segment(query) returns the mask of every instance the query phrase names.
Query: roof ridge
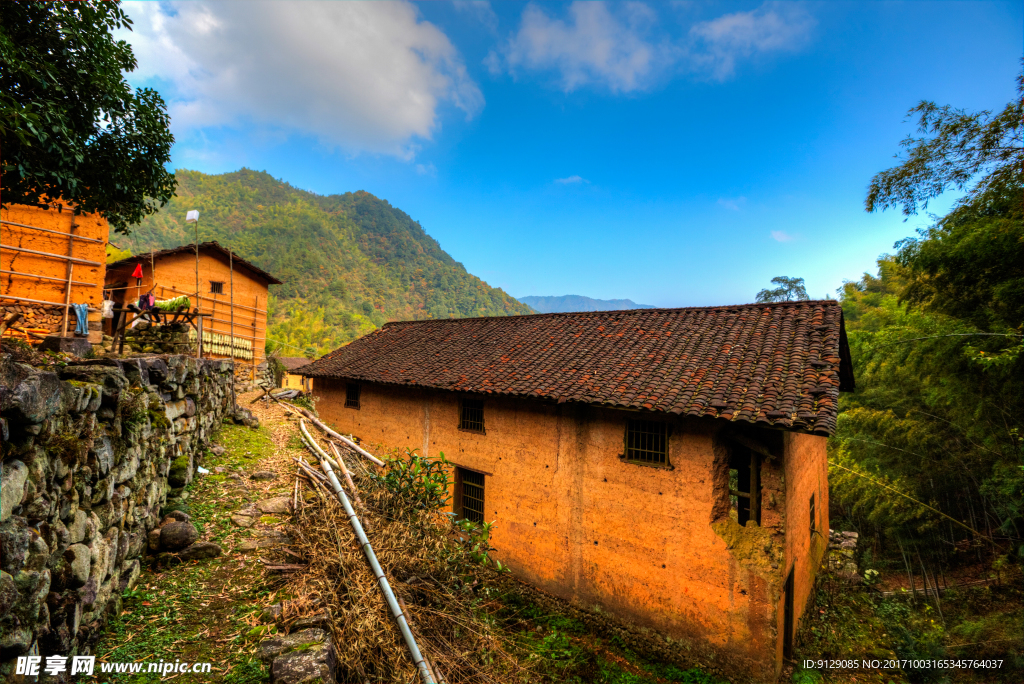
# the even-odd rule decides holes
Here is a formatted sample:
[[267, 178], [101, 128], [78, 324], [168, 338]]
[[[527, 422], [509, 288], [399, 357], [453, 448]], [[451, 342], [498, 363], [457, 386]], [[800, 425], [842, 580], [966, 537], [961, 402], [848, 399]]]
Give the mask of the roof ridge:
[[806, 305], [820, 305], [825, 304], [838, 305], [840, 301], [832, 299], [820, 300], [798, 300], [792, 301], [685, 307], [668, 307], [633, 309], [619, 309], [592, 311], [560, 312], [552, 312], [529, 314], [517, 314], [505, 316], [485, 316], [438, 319], [424, 319], [386, 322], [381, 328], [416, 324], [462, 322], [478, 320], [506, 320], [520, 318], [560, 317], [583, 316], [598, 314], [645, 314], [659, 312], [677, 312], [711, 310], [725, 310]]

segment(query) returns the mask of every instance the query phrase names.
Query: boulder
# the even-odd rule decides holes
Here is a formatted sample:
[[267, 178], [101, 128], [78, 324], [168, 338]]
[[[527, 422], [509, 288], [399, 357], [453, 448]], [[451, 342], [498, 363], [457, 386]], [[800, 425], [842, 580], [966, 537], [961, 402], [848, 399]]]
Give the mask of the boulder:
[[[292, 633], [284, 637], [277, 637], [264, 641], [261, 645], [261, 659], [272, 660], [271, 669], [271, 679], [276, 684], [312, 684], [317, 681], [326, 684], [336, 684], [334, 673], [337, 665], [336, 653], [333, 642], [326, 631], [319, 629], [308, 629]], [[276, 654], [268, 657], [269, 652]]]
[[277, 479], [277, 474], [273, 472], [269, 471], [259, 471], [254, 473], [249, 477], [253, 480], [265, 481]]
[[0, 523], [6, 521], [11, 515], [14, 509], [21, 504], [25, 491], [25, 485], [28, 478], [28, 468], [24, 463], [18, 460], [12, 460], [3, 464], [2, 478], [0, 478]]
[[68, 547], [65, 552], [64, 556], [71, 570], [69, 581], [69, 588], [76, 589], [85, 585], [89, 578], [91, 561], [91, 552], [88, 546], [81, 544], [75, 544]]
[[198, 542], [182, 550], [178, 555], [183, 560], [195, 560], [218, 557], [222, 551], [221, 547], [214, 543], [210, 542]]
[[160, 528], [160, 546], [161, 550], [170, 551], [177, 551], [186, 548], [195, 542], [198, 538], [198, 533], [195, 527], [189, 522], [171, 522]]
[[285, 496], [281, 496], [262, 501], [256, 505], [261, 512], [271, 514], [282, 514], [291, 513], [291, 497]]
[[236, 525], [242, 528], [247, 528], [252, 526], [257, 518], [244, 515], [236, 514], [231, 516], [231, 521]]
[[155, 528], [148, 533], [147, 542], [148, 549], [153, 552], [159, 551], [160, 546], [161, 532], [161, 528]]
[[179, 510], [173, 510], [166, 513], [162, 522], [161, 525], [171, 522], [177, 521], [178, 522], [191, 522], [191, 516], [186, 512]]

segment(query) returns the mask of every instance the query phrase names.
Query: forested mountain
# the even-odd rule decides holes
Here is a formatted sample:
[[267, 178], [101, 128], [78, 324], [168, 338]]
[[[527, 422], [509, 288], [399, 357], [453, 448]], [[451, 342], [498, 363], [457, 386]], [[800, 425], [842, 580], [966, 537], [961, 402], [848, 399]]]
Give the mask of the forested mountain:
[[295, 188], [263, 172], [245, 169], [215, 176], [187, 170], [177, 170], [177, 196], [158, 212], [134, 227], [130, 238], [114, 238], [118, 246], [136, 253], [194, 242], [194, 225], [184, 223], [187, 210], [200, 210], [199, 240], [216, 240], [285, 282], [272, 288], [269, 338], [287, 346], [284, 354], [294, 356], [311, 347], [321, 354], [393, 320], [522, 314], [533, 311], [504, 292], [471, 275], [430, 237], [416, 221], [384, 200], [363, 191], [323, 196]]
[[601, 300], [579, 295], [566, 295], [562, 296], [529, 296], [519, 298], [519, 302], [527, 305], [538, 312], [543, 313], [575, 312], [580, 311], [600, 311], [655, 308], [653, 305], [637, 304], [628, 299]]

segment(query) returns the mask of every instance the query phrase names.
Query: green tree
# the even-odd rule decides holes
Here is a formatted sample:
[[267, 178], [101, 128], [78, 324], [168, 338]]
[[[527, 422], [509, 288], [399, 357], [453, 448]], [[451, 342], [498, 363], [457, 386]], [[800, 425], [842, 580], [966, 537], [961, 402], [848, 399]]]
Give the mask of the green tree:
[[118, 3], [92, 0], [83, 2], [0, 2], [0, 193], [3, 203], [40, 204], [59, 199], [73, 204], [77, 212], [99, 212], [115, 230], [122, 233], [167, 202], [175, 192], [175, 176], [165, 169], [173, 142], [164, 100], [152, 89], [133, 90], [122, 77], [137, 67], [129, 43], [113, 39], [111, 31], [132, 26]]
[[901, 300], [972, 322], [984, 331], [1019, 326], [1024, 320], [1024, 145], [1020, 144], [1024, 121], [1024, 71], [1017, 78], [1017, 97], [995, 115], [988, 111], [972, 113], [923, 101], [908, 114], [919, 114], [918, 131], [923, 137], [907, 137], [901, 145], [909, 151], [901, 164], [876, 175], [871, 182], [865, 204], [868, 212], [899, 206], [907, 216], [927, 207], [927, 201], [950, 189], [968, 190], [947, 216], [938, 217], [935, 224], [896, 244], [898, 264], [908, 269], [908, 280], [900, 290]]
[[[858, 383], [857, 393], [840, 398], [842, 413], [830, 450], [833, 502], [884, 548], [886, 539], [932, 563], [950, 563], [970, 536], [961, 523], [987, 537], [986, 548], [1015, 549], [1015, 557], [1024, 560], [1024, 393], [1024, 345], [1022, 339], [1024, 316], [1024, 152], [1020, 144], [1024, 74], [1017, 77], [1017, 98], [996, 115], [986, 112], [974, 114], [924, 101], [910, 112], [920, 114], [919, 137], [902, 141], [909, 154], [902, 164], [873, 177], [865, 204], [868, 212], [899, 206], [907, 216], [927, 207], [927, 201], [952, 188], [966, 193], [953, 209], [915, 237], [897, 243], [898, 254], [879, 260], [879, 274], [846, 283], [840, 292]], [[905, 498], [869, 482], [863, 475], [895, 487], [910, 498]], [[936, 509], [958, 522], [935, 514]]]
[[809, 297], [806, 291], [803, 278], [796, 278], [781, 276], [772, 279], [771, 282], [779, 287], [772, 289], [762, 289], [756, 296], [756, 301], [760, 303], [801, 300], [808, 300]]

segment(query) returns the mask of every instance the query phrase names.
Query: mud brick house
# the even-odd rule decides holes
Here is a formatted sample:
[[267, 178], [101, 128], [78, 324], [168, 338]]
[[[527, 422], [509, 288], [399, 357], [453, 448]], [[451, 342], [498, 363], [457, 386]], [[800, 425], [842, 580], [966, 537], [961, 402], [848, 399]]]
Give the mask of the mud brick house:
[[416, 447], [430, 457], [442, 452], [454, 465], [454, 512], [472, 520], [496, 521], [492, 539], [497, 557], [520, 577], [560, 597], [713, 650], [727, 669], [747, 680], [775, 679], [812, 592], [814, 577], [827, 546], [828, 506], [826, 439], [835, 429], [839, 391], [852, 391], [854, 382], [841, 308], [831, 300], [718, 307], [597, 312], [391, 323], [299, 370], [316, 381], [319, 413], [340, 432], [356, 434], [368, 443]]
[[308, 392], [312, 389], [312, 380], [300, 374], [298, 370], [310, 363], [310, 359], [303, 357], [281, 357], [280, 360], [286, 371], [281, 384], [282, 387], [288, 389], [295, 389]]
[[[183, 295], [190, 297], [191, 307], [209, 315], [203, 318], [203, 354], [206, 358], [237, 358], [236, 369], [239, 373], [246, 369], [250, 377], [264, 358], [267, 322], [266, 308], [270, 285], [281, 284], [280, 280], [215, 242], [199, 243], [198, 278], [198, 294], [197, 287], [196, 245], [192, 244], [136, 255], [107, 266], [106, 288], [119, 306], [137, 301], [141, 295], [151, 293], [159, 300], [169, 300]], [[142, 268], [141, 285], [132, 275], [139, 264]]]
[[[97, 214], [75, 214], [72, 206], [56, 200], [48, 206], [8, 205], [0, 208], [0, 316], [13, 313], [22, 314], [18, 325], [40, 335], [73, 335], [76, 323], [75, 315], [70, 310], [70, 304], [86, 304], [90, 309], [90, 340], [99, 342], [99, 309], [105, 275], [105, 252], [109, 234], [108, 222]], [[29, 336], [30, 340], [37, 341], [39, 336]], [[7, 331], [9, 335], [16, 336], [15, 331]]]

